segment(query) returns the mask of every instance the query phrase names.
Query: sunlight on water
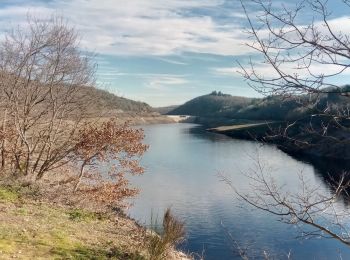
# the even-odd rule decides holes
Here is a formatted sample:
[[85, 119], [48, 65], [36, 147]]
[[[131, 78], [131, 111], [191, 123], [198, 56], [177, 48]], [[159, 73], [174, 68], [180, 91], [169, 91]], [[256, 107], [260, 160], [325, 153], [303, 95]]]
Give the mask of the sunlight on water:
[[230, 236], [243, 247], [248, 247], [251, 255], [261, 258], [263, 249], [280, 258], [285, 258], [290, 251], [293, 259], [332, 259], [339, 256], [339, 249], [343, 257], [350, 257], [350, 250], [333, 240], [299, 240], [294, 238], [300, 234], [295, 227], [278, 222], [276, 218], [263, 212], [251, 208], [236, 198], [228, 185], [219, 180], [218, 173], [224, 174], [230, 178], [235, 186], [241, 190], [249, 191], [250, 186], [246, 177], [241, 173], [248, 173], [254, 166], [254, 162], [258, 158], [269, 170], [278, 183], [287, 185], [285, 189], [296, 190], [299, 182], [298, 173], [302, 174], [309, 181], [310, 185], [318, 185], [326, 192], [330, 192], [320, 175], [316, 173], [312, 165], [298, 161], [270, 145], [262, 145], [256, 142], [236, 140], [220, 135], [207, 132], [194, 124], [173, 124], [169, 125], [153, 125], [144, 127], [146, 138], [145, 142], [150, 144], [150, 148], [142, 160], [142, 164], [146, 169], [144, 176], [132, 178], [133, 185], [141, 188], [141, 194], [133, 201], [134, 205], [129, 211], [130, 216], [136, 219], [141, 223], [147, 225], [152, 215], [161, 217], [166, 208], [170, 206], [178, 216], [186, 222], [187, 230], [187, 240], [182, 248], [191, 252], [204, 253], [206, 259], [240, 259]]

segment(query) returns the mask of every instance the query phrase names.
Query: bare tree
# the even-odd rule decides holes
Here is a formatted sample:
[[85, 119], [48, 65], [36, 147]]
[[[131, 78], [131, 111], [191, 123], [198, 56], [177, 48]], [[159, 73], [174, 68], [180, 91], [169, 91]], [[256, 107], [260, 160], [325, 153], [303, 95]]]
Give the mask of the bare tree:
[[[269, 66], [270, 71], [269, 75], [260, 73], [255, 63], [250, 61], [250, 69], [245, 68], [242, 64], [243, 75], [251, 82], [251, 86], [259, 92], [270, 95], [289, 95], [301, 94], [338, 93], [344, 96], [348, 96], [349, 90], [344, 91], [336, 84], [331, 83], [328, 79], [345, 72], [349, 68], [350, 50], [350, 42], [349, 35], [334, 27], [330, 19], [331, 12], [327, 8], [326, 1], [316, 0], [300, 1], [294, 8], [282, 6], [278, 12], [271, 1], [253, 0], [260, 12], [256, 19], [252, 20], [243, 2], [241, 2], [250, 26], [249, 34], [254, 41], [247, 44], [263, 55], [265, 64]], [[301, 24], [304, 9], [313, 13], [306, 24]]]
[[93, 86], [95, 65], [90, 56], [82, 52], [79, 47], [79, 40], [76, 30], [68, 25], [62, 17], [55, 17], [45, 20], [41, 20], [28, 15], [26, 27], [19, 27], [8, 32], [0, 43], [0, 89], [1, 103], [3, 107], [1, 131], [1, 163], [3, 170], [9, 170], [17, 174], [40, 179], [49, 170], [62, 165], [74, 146], [71, 140], [77, 129], [85, 109], [85, 104], [81, 102], [81, 98], [78, 93], [81, 86]]
[[[284, 142], [285, 146], [296, 147], [306, 149], [332, 142], [341, 146], [338, 150], [346, 150], [349, 144], [349, 139], [344, 137], [344, 133], [349, 131], [350, 123], [349, 103], [350, 93], [350, 86], [340, 86], [334, 82], [337, 76], [344, 75], [349, 68], [350, 54], [350, 35], [335, 26], [332, 14], [328, 9], [327, 1], [315, 0], [301, 1], [292, 8], [290, 3], [286, 6], [273, 6], [272, 1], [252, 0], [259, 14], [253, 17], [248, 11], [245, 3], [241, 1], [250, 28], [248, 31], [250, 38], [248, 45], [263, 57], [261, 64], [256, 60], [252, 60], [248, 64], [240, 64], [240, 72], [248, 82], [250, 86], [263, 95], [274, 96], [280, 100], [293, 100], [300, 105], [299, 114], [306, 116], [302, 121], [298, 118], [286, 124], [282, 130], [270, 136], [270, 140], [274, 137], [278, 143]], [[349, 8], [349, 1], [339, 1], [344, 3], [344, 8]], [[290, 134], [296, 127], [298, 134]], [[314, 137], [317, 142], [306, 140]]]
[[[219, 175], [232, 189], [236, 195], [245, 202], [256, 208], [277, 216], [279, 221], [288, 224], [298, 226], [302, 238], [322, 237], [335, 239], [350, 247], [350, 227], [348, 221], [349, 213], [346, 207], [342, 207], [339, 202], [344, 199], [349, 199], [350, 180], [344, 172], [339, 179], [330, 178], [329, 185], [333, 188], [332, 192], [327, 191], [318, 185], [312, 185], [308, 179], [304, 177], [302, 172], [298, 173], [299, 181], [299, 186], [293, 191], [284, 184], [278, 184], [277, 180], [273, 177], [273, 173], [269, 167], [258, 159], [254, 163], [250, 172], [244, 174], [250, 182], [250, 192], [244, 192], [236, 188], [233, 183], [227, 176]], [[306, 228], [305, 225], [312, 228]]]
[[[331, 13], [328, 8], [327, 1], [311, 0], [300, 1], [294, 8], [283, 6], [276, 8], [271, 1], [252, 0], [255, 7], [254, 11], [259, 11], [255, 18], [248, 10], [248, 6], [243, 0], [241, 3], [247, 18], [249, 28], [250, 42], [247, 44], [263, 57], [263, 63], [251, 60], [248, 65], [240, 63], [241, 72], [250, 86], [263, 95], [276, 96], [282, 102], [286, 100], [293, 100], [299, 104], [302, 109], [308, 110], [307, 117], [288, 122], [283, 126], [271, 130], [272, 134], [267, 138], [280, 138], [280, 145], [291, 144], [295, 147], [316, 147], [314, 140], [325, 145], [325, 149], [334, 156], [337, 149], [345, 156], [349, 150], [350, 140], [349, 136], [350, 124], [349, 104], [350, 90], [349, 86], [343, 86], [333, 83], [336, 76], [341, 76], [349, 69], [350, 55], [350, 35], [335, 27], [331, 18]], [[328, 192], [317, 186], [311, 185], [299, 172], [299, 189], [294, 192], [288, 191], [287, 187], [277, 183], [269, 169], [265, 168], [263, 163], [257, 160], [253, 172], [246, 173], [251, 185], [252, 191], [248, 193], [238, 190], [228, 178], [221, 176], [225, 182], [230, 185], [239, 198], [256, 208], [277, 216], [284, 223], [299, 226], [302, 237], [325, 237], [335, 239], [350, 247], [350, 227], [348, 223], [349, 212], [337, 203], [344, 198], [349, 199], [348, 192], [350, 186], [349, 175], [345, 172], [339, 173], [340, 178], [330, 177], [334, 179], [329, 184], [332, 188], [332, 192]], [[332, 102], [321, 104], [323, 96], [343, 101], [339, 106]], [[343, 0], [344, 8], [349, 8], [349, 1]], [[305, 11], [309, 20], [305, 23]]]
[[[38, 19], [28, 15], [26, 26], [16, 28], [8, 32], [0, 43], [0, 105], [2, 109], [0, 113], [0, 142], [1, 182], [5, 175], [11, 180], [42, 184], [42, 189], [49, 188], [47, 198], [67, 200], [71, 202], [87, 201], [94, 207], [92, 200], [101, 207], [122, 206], [122, 200], [136, 194], [138, 190], [129, 186], [129, 181], [125, 178], [126, 174], [143, 174], [143, 169], [139, 164], [139, 159], [148, 147], [142, 143], [144, 135], [140, 129], [132, 129], [127, 125], [118, 125], [112, 119], [98, 120], [95, 110], [92, 118], [89, 114], [91, 110], [89, 106], [94, 97], [89, 97], [89, 88], [95, 87], [95, 76], [96, 65], [93, 60], [93, 54], [80, 50], [78, 32], [62, 18], [54, 16], [48, 19]], [[106, 167], [100, 167], [103, 163]]]

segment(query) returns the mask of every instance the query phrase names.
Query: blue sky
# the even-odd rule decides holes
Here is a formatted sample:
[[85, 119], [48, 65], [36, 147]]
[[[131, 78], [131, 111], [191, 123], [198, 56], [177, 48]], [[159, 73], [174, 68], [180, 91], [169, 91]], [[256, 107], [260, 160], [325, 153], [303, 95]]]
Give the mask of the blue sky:
[[[0, 23], [2, 30], [24, 22], [26, 13], [31, 13], [38, 16], [46, 16], [55, 13], [64, 16], [82, 35], [81, 45], [84, 50], [97, 52], [97, 61], [99, 65], [97, 73], [98, 86], [121, 96], [146, 102], [153, 106], [162, 106], [182, 103], [194, 97], [217, 90], [234, 95], [247, 96], [259, 96], [245, 83], [237, 72], [237, 61], [244, 63], [248, 61], [250, 57], [256, 58], [255, 53], [244, 44], [249, 40], [244, 32], [246, 21], [238, 0], [234, 0], [51, 0], [0, 0]], [[329, 6], [333, 11], [334, 25], [348, 23], [344, 28], [350, 32], [350, 22], [347, 11], [338, 1], [330, 1]], [[298, 1], [273, 1], [276, 6], [283, 4], [291, 7]], [[253, 7], [249, 6], [252, 17], [258, 11]], [[347, 77], [337, 79], [341, 83], [346, 83]], [[309, 19], [306, 14], [305, 23]]]

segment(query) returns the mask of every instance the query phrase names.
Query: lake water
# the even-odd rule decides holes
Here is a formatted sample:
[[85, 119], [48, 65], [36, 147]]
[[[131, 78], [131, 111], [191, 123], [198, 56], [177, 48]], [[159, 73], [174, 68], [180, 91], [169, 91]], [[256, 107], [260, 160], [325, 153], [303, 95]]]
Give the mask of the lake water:
[[285, 183], [291, 190], [296, 189], [299, 182], [298, 173], [302, 173], [312, 185], [319, 185], [319, 189], [330, 192], [329, 186], [325, 184], [323, 171], [327, 171], [327, 164], [316, 167], [311, 164], [297, 160], [270, 145], [262, 145], [256, 142], [232, 139], [221, 135], [207, 132], [200, 127], [192, 124], [145, 125], [145, 142], [151, 146], [143, 158], [141, 163], [146, 169], [144, 176], [132, 178], [133, 184], [141, 189], [141, 193], [134, 201], [134, 205], [129, 211], [129, 215], [145, 225], [149, 224], [152, 215], [160, 218], [167, 207], [171, 207], [175, 215], [186, 222], [187, 240], [181, 247], [184, 251], [194, 252], [203, 255], [207, 259], [240, 259], [235, 242], [242, 248], [248, 248], [248, 255], [255, 259], [262, 259], [264, 250], [277, 259], [286, 259], [289, 252], [293, 259], [341, 259], [350, 259], [350, 249], [331, 239], [315, 239], [301, 240], [296, 238], [300, 233], [296, 227], [279, 222], [276, 217], [264, 212], [252, 208], [237, 198], [229, 187], [218, 176], [218, 172], [227, 176], [232, 180], [233, 185], [241, 191], [249, 191], [250, 187], [244, 173], [251, 171], [257, 158], [268, 168], [278, 183]]

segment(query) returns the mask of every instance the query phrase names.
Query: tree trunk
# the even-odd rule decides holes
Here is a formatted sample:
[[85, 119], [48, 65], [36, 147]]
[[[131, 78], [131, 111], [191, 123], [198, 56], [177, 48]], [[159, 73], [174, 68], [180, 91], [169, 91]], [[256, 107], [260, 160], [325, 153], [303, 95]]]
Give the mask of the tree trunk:
[[78, 179], [78, 180], [75, 186], [74, 191], [75, 192], [77, 191], [83, 177], [84, 173], [84, 169], [86, 165], [86, 162], [83, 162], [82, 166], [81, 164], [80, 173]]

